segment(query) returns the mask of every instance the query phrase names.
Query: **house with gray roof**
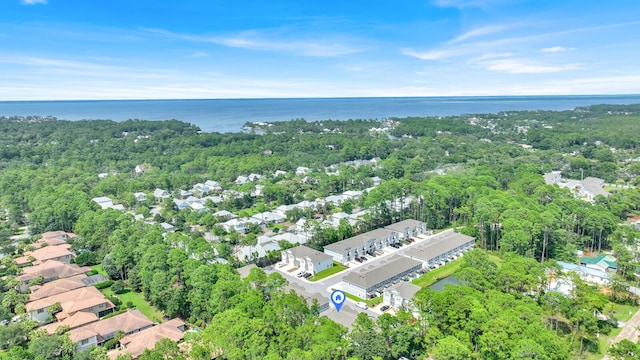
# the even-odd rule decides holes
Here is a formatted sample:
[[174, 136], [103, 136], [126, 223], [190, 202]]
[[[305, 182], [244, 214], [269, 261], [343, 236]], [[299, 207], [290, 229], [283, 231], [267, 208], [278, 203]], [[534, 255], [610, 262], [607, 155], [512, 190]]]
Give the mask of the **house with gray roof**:
[[384, 290], [383, 295], [383, 304], [388, 305], [397, 309], [402, 310], [414, 311], [415, 309], [412, 299], [414, 295], [422, 288], [409, 282], [405, 282], [403, 281]]
[[397, 255], [373, 267], [349, 272], [343, 279], [342, 283], [344, 291], [364, 299], [372, 298], [376, 296], [375, 292], [381, 292], [395, 283], [398, 283], [403, 278], [417, 273], [422, 267], [422, 262]]
[[344, 264], [358, 257], [363, 256], [367, 253], [380, 250], [387, 246], [399, 242], [396, 232], [386, 229], [377, 229], [325, 246], [324, 247], [324, 253], [333, 257], [334, 260]]
[[449, 230], [436, 235], [424, 242], [413, 247], [405, 252], [406, 257], [423, 262], [426, 269], [432, 266], [442, 265], [447, 260], [452, 259], [455, 255], [460, 254], [474, 247], [475, 243], [475, 238], [463, 234], [457, 233], [452, 230]]
[[426, 227], [426, 223], [412, 219], [407, 219], [387, 226], [384, 228], [397, 232], [399, 239], [404, 239], [417, 236], [423, 234], [427, 233]]
[[332, 267], [333, 265], [333, 258], [329, 255], [323, 253], [305, 246], [299, 246], [282, 251], [281, 255], [283, 263], [293, 265], [301, 270], [314, 274]]

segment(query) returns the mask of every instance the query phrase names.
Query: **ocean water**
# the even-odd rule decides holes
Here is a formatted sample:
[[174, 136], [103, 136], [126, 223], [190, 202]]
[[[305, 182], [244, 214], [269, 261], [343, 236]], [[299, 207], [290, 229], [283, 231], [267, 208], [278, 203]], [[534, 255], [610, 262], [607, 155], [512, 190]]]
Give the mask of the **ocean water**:
[[492, 113], [513, 110], [570, 110], [576, 107], [598, 104], [625, 104], [640, 103], [640, 95], [603, 95], [601, 96], [552, 96], [434, 97], [368, 98], [319, 98], [285, 99], [225, 99], [181, 100], [116, 100], [94, 101], [0, 101], [0, 116], [27, 115], [54, 116], [62, 120], [107, 119], [117, 121], [131, 119], [162, 120], [175, 119], [194, 124], [204, 131], [211, 132], [240, 132], [245, 122], [265, 122], [284, 121], [301, 118], [311, 121], [319, 120], [380, 119], [391, 117], [424, 116], [443, 116], [467, 114]]

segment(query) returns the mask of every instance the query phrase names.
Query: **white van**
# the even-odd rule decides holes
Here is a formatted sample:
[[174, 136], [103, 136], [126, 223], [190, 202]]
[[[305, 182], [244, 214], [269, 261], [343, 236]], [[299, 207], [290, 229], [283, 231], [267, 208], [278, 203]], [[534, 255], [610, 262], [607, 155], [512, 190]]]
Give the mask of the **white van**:
[[356, 302], [356, 306], [366, 310], [367, 308], [368, 310], [368, 305], [364, 302]]

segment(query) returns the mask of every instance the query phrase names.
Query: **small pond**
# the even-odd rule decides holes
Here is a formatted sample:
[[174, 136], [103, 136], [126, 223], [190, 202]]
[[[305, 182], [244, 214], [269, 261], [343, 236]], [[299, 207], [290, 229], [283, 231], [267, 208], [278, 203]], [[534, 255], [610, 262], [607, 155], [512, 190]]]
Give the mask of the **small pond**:
[[456, 275], [450, 275], [438, 281], [429, 287], [431, 289], [437, 291], [442, 291], [447, 284], [456, 285], [461, 285], [460, 283], [455, 276]]

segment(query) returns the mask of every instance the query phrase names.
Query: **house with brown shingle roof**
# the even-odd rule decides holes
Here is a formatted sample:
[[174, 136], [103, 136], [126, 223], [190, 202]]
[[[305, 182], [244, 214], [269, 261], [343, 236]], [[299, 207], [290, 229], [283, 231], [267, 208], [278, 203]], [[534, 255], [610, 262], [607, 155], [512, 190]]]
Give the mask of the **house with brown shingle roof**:
[[85, 273], [91, 271], [91, 268], [87, 267], [79, 267], [74, 264], [66, 264], [55, 260], [51, 260], [41, 264], [30, 267], [22, 268], [22, 274], [16, 277], [16, 280], [20, 281], [19, 292], [26, 293], [29, 287], [28, 284], [30, 280], [39, 276], [43, 276], [45, 283], [58, 279], [67, 278]]
[[68, 249], [72, 246], [69, 244], [64, 243], [56, 246], [47, 246], [39, 248], [33, 251], [26, 251], [23, 256], [15, 259], [17, 266], [23, 266], [32, 263], [34, 266], [52, 260], [58, 261], [67, 264], [71, 263], [71, 259], [76, 258], [76, 255]]
[[41, 285], [30, 287], [31, 292], [29, 295], [29, 301], [33, 301], [66, 292], [87, 286], [83, 280], [88, 277], [84, 274], [73, 276], [68, 278], [55, 280]]
[[98, 321], [99, 319], [97, 315], [91, 312], [79, 311], [63, 320], [59, 322], [55, 322], [42, 327], [48, 334], [54, 334], [59, 327], [68, 326], [70, 331], [72, 330], [91, 323]]
[[69, 332], [70, 339], [78, 344], [78, 350], [82, 350], [87, 348], [92, 345], [96, 345], [100, 346], [110, 339], [114, 338], [116, 332], [120, 330], [124, 332], [125, 336], [137, 333], [144, 330], [152, 327], [154, 323], [138, 310], [130, 310], [124, 313], [74, 329]]
[[126, 336], [119, 341], [123, 348], [109, 353], [110, 359], [115, 359], [118, 355], [130, 353], [133, 359], [137, 358], [143, 353], [145, 349], [153, 349], [156, 343], [164, 338], [168, 338], [176, 342], [180, 341], [184, 336], [185, 324], [180, 318], [174, 318], [174, 319], [131, 335]]
[[50, 322], [51, 315], [48, 310], [56, 304], [60, 304], [61, 311], [55, 314], [55, 318], [59, 320], [63, 320], [79, 311], [91, 312], [100, 317], [104, 316], [112, 312], [115, 306], [98, 290], [94, 287], [85, 287], [48, 297], [40, 299], [27, 303], [25, 307], [30, 319], [42, 323]]

